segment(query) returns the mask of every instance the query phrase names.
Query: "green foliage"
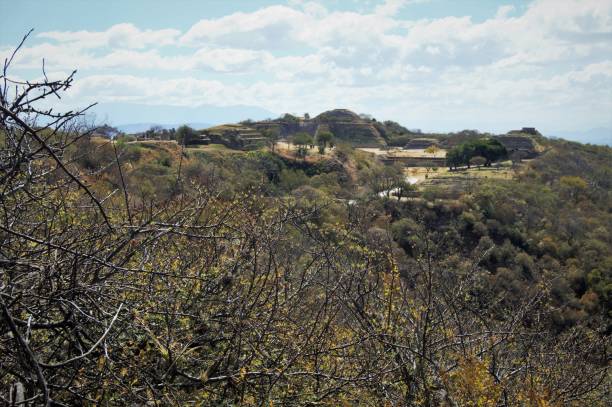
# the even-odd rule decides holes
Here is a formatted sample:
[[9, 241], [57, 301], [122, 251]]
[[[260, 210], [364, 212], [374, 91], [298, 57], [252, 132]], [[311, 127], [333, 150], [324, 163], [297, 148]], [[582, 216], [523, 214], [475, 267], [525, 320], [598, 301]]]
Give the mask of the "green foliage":
[[183, 125], [177, 128], [175, 136], [178, 143], [182, 145], [189, 145], [193, 143], [198, 135], [198, 133], [192, 128], [186, 125]]
[[562, 176], [559, 181], [560, 185], [564, 192], [569, 198], [573, 199], [578, 200], [583, 193], [588, 189], [588, 185], [587, 181], [582, 178], [578, 176]]
[[[1, 263], [7, 272], [0, 274], [0, 366], [0, 396], [7, 401], [16, 384], [24, 385], [27, 399], [61, 405], [429, 405], [493, 406], [504, 405], [607, 405], [612, 267], [611, 246], [610, 149], [595, 149], [551, 142], [549, 152], [522, 168], [514, 180], [477, 180], [472, 193], [449, 199], [440, 184], [422, 192], [407, 184], [402, 166], [385, 165], [367, 153], [340, 144], [331, 155], [300, 160], [266, 151], [236, 151], [224, 147], [185, 149], [173, 142], [119, 143], [87, 138], [76, 139], [58, 130], [48, 141], [55, 157], [39, 145], [37, 130], [15, 131], [15, 126], [5, 126], [2, 152]], [[450, 154], [460, 160], [482, 157], [490, 163], [504, 156], [498, 145], [485, 139], [467, 142]], [[293, 141], [303, 149], [314, 141], [303, 134]]]
[[476, 157], [481, 157], [485, 159], [483, 165], [489, 166], [494, 162], [506, 158], [508, 154], [504, 146], [497, 140], [490, 138], [480, 138], [482, 139], [473, 140], [465, 142], [447, 152], [447, 164], [451, 169], [463, 165], [470, 167], [472, 165], [471, 160]]
[[440, 150], [440, 149], [437, 145], [433, 144], [431, 146], [427, 147], [424, 151], [429, 154], [431, 154], [434, 158], [436, 155]]
[[303, 171], [299, 170], [284, 170], [280, 173], [279, 180], [279, 185], [283, 190], [287, 191], [291, 191], [294, 189], [307, 184], [308, 182], [308, 178]]
[[299, 121], [298, 117], [295, 116], [288, 113], [285, 113], [281, 118], [281, 120], [289, 122], [295, 122], [295, 123], [299, 122]]
[[136, 137], [131, 135], [120, 134], [114, 139], [117, 143], [121, 144], [122, 143], [128, 143], [136, 141]]
[[314, 140], [310, 134], [303, 132], [295, 134], [292, 138], [292, 142], [297, 146], [296, 155], [302, 158], [306, 157], [308, 150], [308, 146], [313, 144]]
[[487, 159], [481, 156], [474, 156], [476, 157], [472, 157], [469, 161], [470, 165], [480, 167], [486, 164], [487, 163]]
[[[151, 400], [169, 395], [180, 402], [247, 404], [266, 398], [277, 404], [309, 403], [313, 394], [329, 403], [380, 404], [383, 398], [376, 389], [386, 385], [385, 399], [400, 405], [440, 405], [445, 397], [463, 405], [499, 405], [503, 398], [544, 405], [560, 395], [554, 387], [585, 370], [599, 381], [600, 344], [592, 327], [608, 312], [611, 292], [610, 230], [589, 225], [610, 222], [602, 196], [592, 192], [593, 186], [564, 174], [548, 186], [540, 175], [502, 182], [481, 181], [473, 194], [454, 201], [427, 202], [428, 194], [409, 200], [378, 199], [347, 203], [351, 199], [406, 186], [402, 167], [382, 165], [370, 156], [341, 145], [332, 159], [313, 162], [291, 159], [264, 151], [232, 154], [211, 150], [191, 150], [181, 157], [181, 149], [172, 143], [120, 144], [118, 153], [123, 163], [133, 215], [145, 225], [163, 225], [153, 231], [163, 237], [134, 239], [127, 233], [121, 237], [133, 243], [117, 246], [130, 271], [145, 267], [145, 272], [110, 275], [99, 289], [115, 307], [119, 297], [132, 312], [121, 316], [104, 352], [96, 352], [87, 372], [71, 369], [91, 399], [111, 403], [126, 401], [144, 382], [158, 383], [144, 399]], [[47, 338], [31, 337], [39, 350], [63, 345], [63, 337], [52, 334]], [[119, 226], [129, 224], [120, 198], [107, 207]], [[53, 234], [70, 233], [76, 222], [54, 220]], [[489, 370], [494, 357], [498, 372], [521, 370], [525, 374], [507, 375], [500, 380]], [[596, 385], [585, 393], [593, 406], [602, 394]], [[112, 173], [103, 169], [97, 186], [102, 190], [113, 190], [103, 182]], [[72, 393], [52, 390], [58, 400], [77, 400]], [[568, 188], [579, 188], [581, 200], [566, 200]], [[79, 227], [94, 225], [96, 214], [87, 212]], [[354, 378], [369, 385], [344, 386]], [[555, 360], [540, 360], [536, 355], [555, 354]], [[179, 161], [181, 165], [181, 189], [176, 189]], [[182, 372], [160, 378], [159, 370]], [[24, 257], [38, 253], [26, 245]], [[88, 264], [83, 265], [80, 276], [89, 276]], [[497, 344], [492, 351], [480, 354], [492, 342]], [[424, 337], [427, 357], [420, 357]], [[54, 360], [53, 353], [44, 353], [44, 360]], [[270, 387], [270, 377], [281, 382]], [[442, 372], [439, 366], [455, 366]]]
[[276, 145], [276, 144], [280, 138], [280, 129], [277, 127], [274, 127], [270, 128], [266, 128], [262, 133], [263, 135], [266, 139], [267, 143], [270, 148], [271, 151], [275, 151]]
[[319, 147], [319, 150], [320, 154], [324, 154], [325, 152], [326, 147], [331, 143], [333, 138], [333, 134], [327, 131], [323, 131], [318, 133], [316, 137], [316, 141]]

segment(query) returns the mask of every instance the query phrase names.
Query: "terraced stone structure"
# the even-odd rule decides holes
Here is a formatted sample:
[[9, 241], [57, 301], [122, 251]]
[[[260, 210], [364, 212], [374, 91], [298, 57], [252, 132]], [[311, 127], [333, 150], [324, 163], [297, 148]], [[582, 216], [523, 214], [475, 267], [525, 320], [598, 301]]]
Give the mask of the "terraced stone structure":
[[348, 109], [335, 109], [321, 114], [314, 118], [317, 127], [327, 125], [329, 129], [337, 139], [348, 142], [356, 146], [370, 146], [374, 147], [386, 145], [386, 143], [379, 131], [370, 120], [364, 119]]
[[405, 145], [404, 149], [411, 150], [423, 150], [433, 145], [438, 145], [438, 140], [429, 138], [416, 138], [411, 140]]
[[254, 123], [253, 127], [261, 132], [268, 130], [278, 131], [279, 135], [284, 138], [288, 137], [299, 132], [306, 132], [313, 136], [322, 131], [329, 131], [333, 134], [335, 139], [350, 143], [354, 146], [365, 147], [378, 147], [386, 145], [386, 143], [379, 131], [374, 125], [371, 120], [361, 118], [358, 114], [346, 109], [336, 109], [322, 113], [314, 118], [309, 118], [299, 117], [287, 114], [278, 119], [258, 122]]
[[229, 148], [240, 149], [248, 148], [253, 145], [266, 140], [266, 138], [260, 132], [253, 128], [248, 126], [237, 124], [225, 124], [227, 125], [216, 126], [202, 131], [200, 136], [204, 139], [208, 139], [208, 143], [215, 144], [222, 144]]
[[514, 154], [520, 154], [522, 158], [535, 158], [538, 154], [534, 140], [530, 136], [513, 133], [509, 133], [502, 136], [497, 137], [501, 144], [505, 147], [508, 152], [508, 155], [511, 156]]
[[193, 146], [202, 145], [207, 145], [211, 143], [211, 140], [207, 135], [203, 134], [198, 134], [196, 137], [191, 140], [190, 140], [188, 144]]

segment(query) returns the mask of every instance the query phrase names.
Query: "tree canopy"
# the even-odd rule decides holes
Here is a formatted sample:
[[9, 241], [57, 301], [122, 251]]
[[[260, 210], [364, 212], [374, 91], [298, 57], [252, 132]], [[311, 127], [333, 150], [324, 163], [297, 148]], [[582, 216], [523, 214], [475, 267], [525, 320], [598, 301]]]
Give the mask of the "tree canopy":
[[188, 145], [192, 143], [196, 138], [198, 134], [194, 129], [187, 125], [182, 125], [176, 129], [176, 134], [175, 132], [177, 142], [182, 145]]
[[320, 131], [316, 136], [316, 141], [319, 147], [320, 153], [324, 155], [326, 147], [330, 144], [333, 138], [333, 134], [331, 132], [327, 131]]
[[296, 154], [300, 157], [306, 157], [308, 150], [308, 146], [313, 144], [314, 140], [312, 136], [305, 132], [301, 132], [296, 134], [292, 138], [292, 142], [297, 146]]
[[492, 163], [508, 157], [508, 153], [507, 150], [499, 141], [492, 138], [483, 138], [477, 140], [467, 141], [448, 151], [446, 158], [447, 164], [451, 169], [464, 165], [469, 168], [471, 164], [470, 160], [475, 157], [481, 157], [485, 159], [484, 166], [491, 166]]

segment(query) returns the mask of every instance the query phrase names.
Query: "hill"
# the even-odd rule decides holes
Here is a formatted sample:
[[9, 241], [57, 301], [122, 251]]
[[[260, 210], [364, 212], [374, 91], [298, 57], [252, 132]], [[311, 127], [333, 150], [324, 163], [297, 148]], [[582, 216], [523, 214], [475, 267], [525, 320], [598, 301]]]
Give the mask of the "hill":
[[336, 139], [345, 142], [349, 143], [354, 146], [368, 147], [369, 146], [376, 147], [385, 145], [386, 142], [379, 131], [373, 124], [371, 120], [362, 118], [352, 111], [345, 109], [336, 109], [324, 112], [313, 118], [307, 117], [299, 117], [287, 114], [277, 119], [250, 123], [255, 129], [263, 132], [271, 130], [278, 132], [281, 137], [287, 137], [300, 132], [306, 132], [314, 136], [320, 131], [325, 130], [331, 131]]
[[385, 145], [386, 143], [379, 131], [373, 124], [371, 120], [362, 118], [352, 111], [345, 109], [337, 109], [325, 112], [315, 117], [314, 122], [321, 126], [327, 126], [337, 139], [351, 143], [353, 145], [368, 146]]
[[[381, 404], [390, 399], [394, 405], [420, 405], [407, 397], [432, 400], [431, 405], [443, 405], [444, 398], [456, 400], [455, 405], [473, 405], [484, 396], [491, 407], [506, 393], [509, 400], [528, 400], [531, 405], [565, 405], [579, 395], [586, 405], [604, 406], [610, 382], [607, 372], [610, 325], [610, 189], [611, 149], [547, 140], [547, 152], [516, 169], [516, 177], [476, 178], [468, 171], [457, 196], [448, 195], [448, 185], [409, 186], [401, 167], [382, 164], [374, 155], [340, 144], [325, 159], [312, 161], [279, 155], [264, 149], [247, 152], [209, 146], [184, 149], [174, 141], [127, 141], [83, 136], [77, 139], [49, 138], [64, 167], [54, 165], [52, 155], [14, 154], [15, 160], [31, 160], [14, 168], [21, 173], [8, 179], [3, 207], [2, 260], [12, 272], [3, 292], [3, 313], [13, 326], [2, 328], [0, 360], [10, 373], [0, 378], [0, 389], [7, 389], [29, 376], [32, 364], [19, 358], [11, 346], [18, 337], [44, 365], [41, 376], [48, 383], [53, 399], [70, 406], [104, 397], [112, 404], [139, 403], [138, 389], [151, 389], [145, 400], [163, 399], [168, 388], [176, 404], [220, 405], [226, 397], [256, 399], [262, 395], [278, 401], [277, 405], [307, 405], [311, 394], [333, 405]], [[18, 140], [35, 130], [15, 132], [5, 127], [1, 145], [35, 148]], [[223, 125], [208, 131], [231, 134], [249, 131], [244, 125]], [[87, 333], [87, 352], [81, 350], [73, 325]], [[579, 375], [587, 377], [566, 393], [566, 384]], [[78, 393], [64, 389], [66, 381], [79, 381]], [[28, 397], [35, 397], [39, 388], [26, 382]], [[343, 114], [334, 114], [327, 121], [338, 123]]]

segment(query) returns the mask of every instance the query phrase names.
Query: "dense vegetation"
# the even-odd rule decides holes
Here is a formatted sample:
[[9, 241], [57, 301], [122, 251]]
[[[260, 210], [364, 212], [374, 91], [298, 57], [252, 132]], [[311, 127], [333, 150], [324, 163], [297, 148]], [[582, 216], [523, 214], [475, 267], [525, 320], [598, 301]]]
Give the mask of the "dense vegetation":
[[490, 166], [494, 162], [508, 157], [508, 153], [505, 147], [497, 140], [489, 138], [482, 138], [480, 139], [464, 142], [448, 151], [446, 156], [447, 164], [450, 168], [456, 168], [465, 164], [469, 169], [471, 165], [479, 165]]
[[[374, 157], [342, 144], [317, 160], [286, 156], [264, 149], [248, 152], [217, 148], [187, 148], [171, 141], [143, 142], [113, 141], [90, 136], [95, 132], [78, 124], [78, 112], [52, 117], [29, 102], [32, 89], [49, 96], [70, 86], [71, 79], [21, 88], [16, 97], [3, 88], [0, 101], [0, 264], [3, 270], [0, 282], [0, 396], [5, 404], [19, 397], [41, 405], [403, 405], [496, 406], [609, 405], [609, 347], [612, 276], [611, 149], [548, 140], [546, 154], [517, 168], [514, 179], [498, 180], [478, 179], [478, 187], [450, 198], [437, 189], [416, 191], [405, 183], [401, 168], [383, 165]], [[410, 197], [382, 193], [396, 188], [410, 190]], [[32, 121], [37, 114], [51, 119], [37, 127]]]

